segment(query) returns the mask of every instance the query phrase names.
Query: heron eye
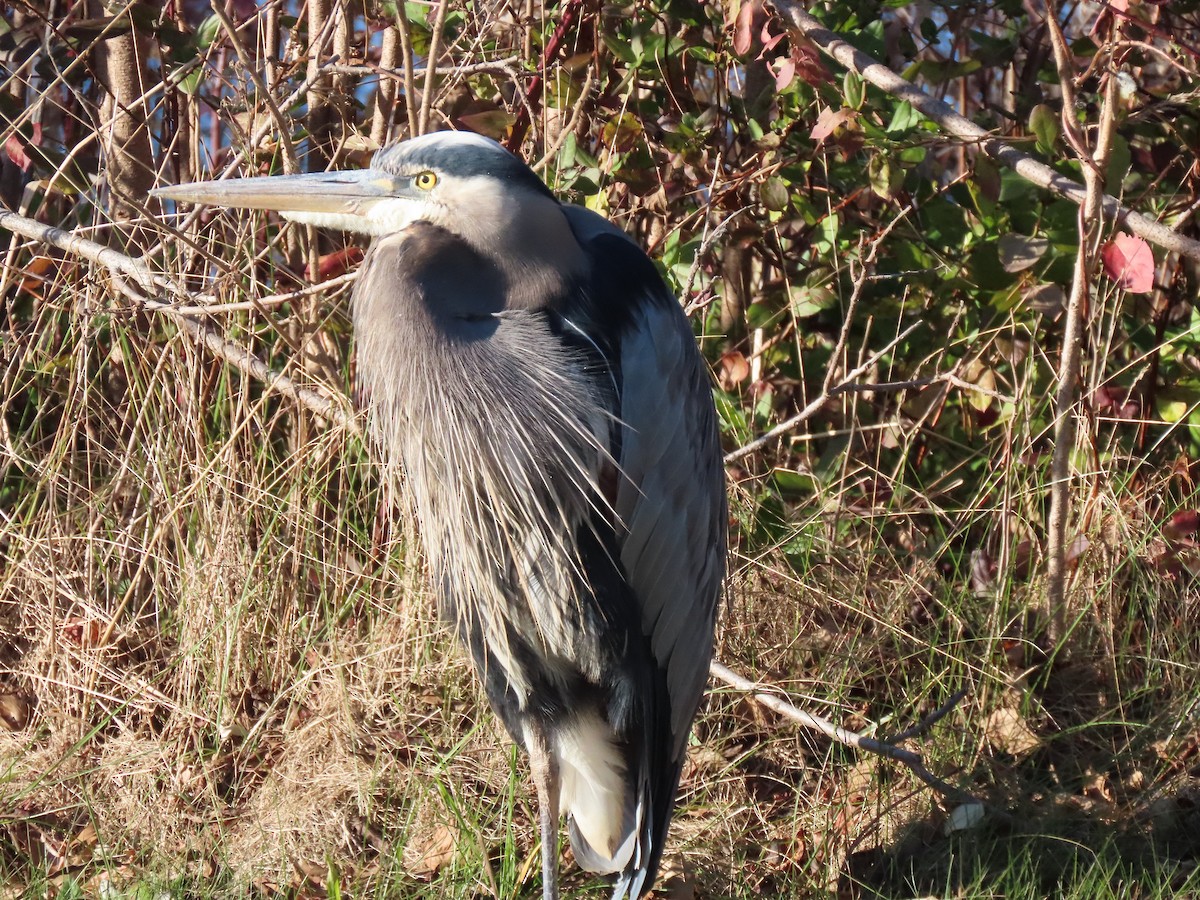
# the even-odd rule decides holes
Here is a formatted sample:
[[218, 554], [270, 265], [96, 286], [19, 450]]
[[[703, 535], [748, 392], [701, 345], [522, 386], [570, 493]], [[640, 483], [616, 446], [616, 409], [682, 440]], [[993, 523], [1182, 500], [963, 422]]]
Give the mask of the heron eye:
[[413, 183], [418, 189], [427, 191], [432, 189], [438, 183], [438, 177], [433, 171], [423, 171], [414, 176]]

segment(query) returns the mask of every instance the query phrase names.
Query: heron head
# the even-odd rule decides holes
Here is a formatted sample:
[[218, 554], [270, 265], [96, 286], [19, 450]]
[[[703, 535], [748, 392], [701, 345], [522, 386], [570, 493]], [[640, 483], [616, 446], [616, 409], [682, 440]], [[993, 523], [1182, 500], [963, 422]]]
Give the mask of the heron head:
[[413, 226], [423, 223], [454, 235], [530, 290], [530, 297], [512, 296], [513, 305], [537, 305], [537, 298], [555, 290], [583, 270], [586, 262], [557, 200], [532, 170], [494, 140], [469, 132], [437, 132], [397, 143], [378, 152], [367, 170], [237, 179], [167, 186], [154, 190], [154, 196], [194, 203], [276, 211], [288, 220], [371, 236], [377, 243], [402, 238]]

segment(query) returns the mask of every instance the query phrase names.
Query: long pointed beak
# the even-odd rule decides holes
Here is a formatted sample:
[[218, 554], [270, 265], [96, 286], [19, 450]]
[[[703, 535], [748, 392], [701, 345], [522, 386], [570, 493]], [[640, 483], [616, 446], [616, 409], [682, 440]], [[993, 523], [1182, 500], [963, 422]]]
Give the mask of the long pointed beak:
[[151, 191], [152, 196], [197, 204], [278, 211], [286, 218], [300, 222], [374, 235], [378, 230], [371, 212], [384, 202], [403, 200], [407, 185], [406, 180], [370, 169], [354, 171], [248, 178], [164, 186]]

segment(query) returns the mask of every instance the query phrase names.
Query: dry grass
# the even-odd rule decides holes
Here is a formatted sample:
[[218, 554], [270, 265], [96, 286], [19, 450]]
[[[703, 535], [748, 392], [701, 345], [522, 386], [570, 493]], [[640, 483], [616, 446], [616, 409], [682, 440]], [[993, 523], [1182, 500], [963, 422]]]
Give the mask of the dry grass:
[[[0, 734], [0, 864], [9, 894], [79, 885], [163, 885], [201, 895], [322, 894], [332, 885], [420, 897], [435, 878], [438, 894], [511, 896], [531, 890], [534, 829], [524, 771], [484, 706], [457, 648], [435, 618], [418, 569], [356, 437], [307, 418], [146, 319], [115, 311], [103, 285], [64, 267], [61, 281], [35, 298], [37, 308], [6, 366], [4, 392], [22, 427], [10, 433], [3, 462], [7, 497], [2, 531], [0, 690], [29, 708], [28, 722]], [[722, 657], [854, 728], [885, 734], [916, 720], [961, 684], [973, 693], [922, 745], [932, 766], [995, 805], [986, 827], [1011, 845], [1107, 848], [1153, 881], [1196, 862], [1189, 844], [1198, 659], [1194, 594], [1135, 561], [1153, 550], [1153, 538], [1129, 551], [1127, 541], [1144, 524], [1113, 495], [1104, 541], [1077, 571], [1077, 628], [1063, 648], [1040, 646], [1024, 615], [1041, 585], [1019, 582], [976, 593], [933, 567], [929, 547], [900, 539], [909, 525], [895, 508], [860, 516], [811, 515], [791, 528], [793, 547], [740, 547], [721, 633]], [[815, 895], [862, 886], [964, 884], [998, 875], [982, 861], [971, 869], [943, 834], [950, 808], [907, 773], [791, 728], [734, 692], [717, 692], [699, 723], [672, 843], [673, 866], [704, 896]], [[1032, 737], [1027, 747], [991, 725], [996, 709], [1010, 709]], [[250, 335], [265, 323], [252, 313], [229, 328]], [[1064, 862], [1028, 874], [1034, 885], [1060, 874]]]

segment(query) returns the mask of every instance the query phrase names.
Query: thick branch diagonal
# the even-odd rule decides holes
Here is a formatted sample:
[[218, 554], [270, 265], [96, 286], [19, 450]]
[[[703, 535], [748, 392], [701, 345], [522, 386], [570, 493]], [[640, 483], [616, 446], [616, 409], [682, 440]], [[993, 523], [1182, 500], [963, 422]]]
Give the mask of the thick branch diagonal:
[[[974, 123], [943, 102], [936, 99], [826, 28], [792, 0], [773, 0], [775, 6], [793, 27], [840, 64], [862, 76], [868, 82], [902, 100], [939, 125], [949, 134], [977, 144], [985, 154], [1016, 172], [1028, 181], [1081, 205], [1087, 201], [1087, 190], [1085, 186], [1061, 174]], [[1165, 249], [1200, 260], [1200, 242], [1180, 234], [1167, 226], [1126, 206], [1113, 196], [1104, 193], [1100, 200], [1104, 215], [1122, 225], [1131, 232]]]

